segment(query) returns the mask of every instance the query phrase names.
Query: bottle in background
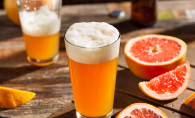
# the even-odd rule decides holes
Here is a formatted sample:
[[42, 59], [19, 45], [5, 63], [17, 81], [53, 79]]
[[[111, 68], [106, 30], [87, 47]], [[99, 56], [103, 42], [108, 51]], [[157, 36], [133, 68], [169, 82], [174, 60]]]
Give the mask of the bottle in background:
[[131, 22], [141, 26], [147, 27], [148, 26], [152, 26], [156, 21], [156, 2], [158, 1], [154, 0], [133, 0], [132, 3], [132, 10], [131, 8], [132, 13], [131, 18]]

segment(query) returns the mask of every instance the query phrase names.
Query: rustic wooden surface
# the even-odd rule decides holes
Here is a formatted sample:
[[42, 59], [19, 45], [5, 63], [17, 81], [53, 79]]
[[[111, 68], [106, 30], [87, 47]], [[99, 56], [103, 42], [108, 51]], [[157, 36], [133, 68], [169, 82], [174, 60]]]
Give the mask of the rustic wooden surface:
[[[123, 109], [132, 103], [141, 102], [152, 104], [162, 110], [170, 118], [191, 118], [195, 117], [195, 111], [182, 104], [182, 101], [188, 97], [191, 93], [195, 92], [195, 53], [194, 55], [195, 47], [195, 18], [193, 12], [195, 9], [195, 1], [193, 0], [178, 1], [172, 0], [166, 1], [158, 1], [158, 15], [162, 13], [170, 13], [173, 17], [166, 19], [160, 19], [151, 27], [144, 28], [133, 25], [129, 22], [131, 10], [130, 11], [131, 3], [129, 2], [98, 4], [72, 5], [63, 6], [62, 11], [62, 19], [60, 45], [60, 56], [58, 60], [55, 64], [45, 67], [37, 67], [30, 64], [26, 61], [26, 55], [24, 41], [22, 35], [21, 28], [12, 23], [6, 16], [5, 11], [0, 10], [0, 86], [8, 87], [35, 92], [37, 94], [33, 100], [25, 104], [13, 109], [4, 109], [0, 108], [0, 115], [5, 117], [18, 118], [76, 118], [71, 85], [63, 37], [64, 33], [72, 23], [85, 21], [86, 22], [90, 21], [107, 22], [118, 28], [121, 34], [121, 43], [117, 77], [115, 98], [114, 105], [114, 113], [113, 118]], [[175, 36], [185, 41], [188, 45], [187, 57], [186, 61], [190, 61], [192, 71], [190, 83], [184, 93], [176, 99], [168, 101], [160, 101], [152, 99], [141, 92], [137, 84], [143, 80], [132, 74], [129, 70], [124, 59], [123, 49], [126, 41], [133, 37], [134, 37], [146, 34], [159, 34]], [[117, 19], [109, 16], [114, 9], [120, 9], [126, 12], [126, 17], [122, 19]], [[187, 12], [191, 12], [191, 14], [187, 14]]]

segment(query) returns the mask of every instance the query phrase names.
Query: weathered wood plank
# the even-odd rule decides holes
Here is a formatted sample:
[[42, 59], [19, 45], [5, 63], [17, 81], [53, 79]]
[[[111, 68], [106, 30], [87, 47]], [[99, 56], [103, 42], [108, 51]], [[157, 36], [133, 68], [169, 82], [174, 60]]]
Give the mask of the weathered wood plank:
[[122, 93], [116, 90], [115, 96], [114, 107], [114, 115], [115, 117], [118, 113], [118, 112], [122, 110], [128, 106], [134, 103], [145, 103], [152, 104], [152, 105], [157, 107], [163, 111], [168, 117], [169, 118], [180, 118], [178, 117], [186, 118], [190, 118], [186, 116], [173, 111], [173, 110], [165, 108], [156, 104], [153, 104], [149, 102], [142, 99], [139, 99], [135, 97], [131, 96], [130, 96], [127, 94]]
[[121, 10], [125, 12], [127, 14], [131, 13], [131, 2], [127, 1], [129, 2], [125, 1], [127, 2], [115, 3], [107, 3], [106, 6], [108, 10], [109, 14], [110, 14], [115, 10]]
[[158, 4], [158, 9], [162, 10], [167, 9], [188, 9], [186, 8], [190, 9], [194, 9], [195, 8], [194, 3], [195, 5], [195, 1], [193, 0], [184, 0], [186, 1], [180, 0], [166, 0], [164, 1], [158, 1], [157, 4], [158, 2], [157, 6]]
[[70, 103], [66, 105], [63, 105], [62, 107], [55, 111], [46, 118], [76, 118], [76, 112], [75, 108], [74, 103]]
[[67, 107], [70, 103], [67, 102], [64, 97], [60, 97], [62, 98], [58, 98], [42, 99], [42, 100], [40, 99], [32, 100], [29, 102], [25, 104], [20, 106], [13, 109], [0, 109], [0, 114], [5, 117], [18, 118], [44, 118], [48, 117], [51, 113], [60, 108], [67, 105]]
[[67, 102], [71, 102], [73, 98], [72, 91], [72, 87], [70, 81], [70, 80], [71, 79], [63, 77], [64, 80], [60, 80], [53, 78], [53, 81], [55, 82], [50, 81], [46, 82], [41, 82], [26, 84], [5, 84], [1, 86], [6, 87], [7, 87], [16, 89], [29, 91], [37, 93], [36, 94], [36, 95], [33, 99], [33, 100], [38, 99], [43, 100], [47, 98], [62, 98]]
[[195, 48], [190, 46], [188, 46], [187, 50], [187, 54], [186, 61], [189, 61], [191, 66], [195, 67], [195, 53], [194, 55]]
[[[38, 84], [41, 82], [55, 82], [53, 83], [60, 81], [58, 82], [64, 81], [70, 81], [69, 78], [70, 78], [69, 73], [69, 68], [66, 66], [68, 65], [53, 64], [53, 65], [43, 68], [36, 67], [34, 66], [30, 66], [15, 68], [6, 68], [0, 69], [0, 84], [1, 86], [5, 86], [7, 84], [25, 84], [34, 83]], [[67, 77], [67, 80], [66, 79]]]
[[[115, 96], [113, 111], [113, 115], [112, 118], [113, 118], [122, 110], [128, 106], [134, 103], [145, 103], [152, 104], [147, 101], [145, 101], [141, 99], [136, 98], [120, 92], [118, 91], [116, 91]], [[51, 114], [48, 118], [76, 118], [76, 111], [73, 106], [74, 106], [73, 104], [69, 104], [69, 107], [67, 107], [67, 104], [65, 105]], [[158, 105], [154, 105], [163, 111], [169, 118], [180, 118], [178, 117], [186, 118], [190, 118], [186, 116], [173, 111], [162, 107]]]
[[71, 17], [78, 16], [76, 17], [92, 16], [107, 15], [109, 14], [105, 4], [85, 4], [81, 5], [66, 5], [62, 7], [61, 12], [62, 18], [63, 16], [66, 17]]

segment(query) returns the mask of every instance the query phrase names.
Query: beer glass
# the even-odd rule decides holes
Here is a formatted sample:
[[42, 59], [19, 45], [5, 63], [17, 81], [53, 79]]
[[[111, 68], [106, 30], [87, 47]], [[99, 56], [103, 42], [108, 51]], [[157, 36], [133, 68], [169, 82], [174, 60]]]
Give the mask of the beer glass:
[[[111, 44], [107, 44], [102, 46], [90, 46], [88, 45], [82, 46], [75, 44], [70, 41], [70, 37], [67, 36], [68, 30], [65, 35], [65, 43], [67, 55], [70, 74], [73, 92], [74, 97], [74, 101], [77, 115], [77, 118], [89, 118], [93, 117], [100, 118], [107, 118], [111, 117], [112, 113], [114, 98], [117, 69], [118, 59], [120, 40], [120, 34], [118, 33], [114, 40]], [[98, 31], [94, 33], [90, 34], [91, 29], [87, 27], [85, 28], [81, 26], [81, 29], [80, 29], [74, 33], [69, 33], [71, 34], [80, 37], [77, 32], [81, 30], [81, 35], [87, 35], [82, 33], [83, 30], [90, 31], [87, 33], [88, 37], [92, 37], [92, 40], [94, 35], [98, 35], [98, 32], [103, 32], [101, 33], [109, 32], [110, 29], [107, 26], [103, 27], [107, 30], [103, 31]], [[84, 39], [84, 41], [88, 41], [88, 39]], [[104, 39], [99, 39], [104, 42]], [[83, 43], [82, 41], [77, 44]], [[98, 23], [97, 26], [101, 26]]]
[[45, 66], [49, 65], [53, 63], [58, 59], [59, 45], [59, 37], [60, 33], [61, 17], [60, 13], [61, 7], [61, 0], [17, 0], [17, 2], [19, 10], [19, 14], [23, 35], [25, 42], [27, 56], [27, 60], [34, 65], [39, 66]]

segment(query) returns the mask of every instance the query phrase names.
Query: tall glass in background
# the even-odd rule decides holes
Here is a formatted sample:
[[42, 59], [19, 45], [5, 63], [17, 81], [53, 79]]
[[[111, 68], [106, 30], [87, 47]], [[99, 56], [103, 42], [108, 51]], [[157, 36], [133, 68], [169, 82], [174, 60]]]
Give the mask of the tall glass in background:
[[[97, 46], [88, 47], [88, 45], [84, 46], [81, 46], [71, 43], [69, 39], [66, 35], [69, 31], [67, 31], [65, 35], [65, 43], [68, 60], [70, 74], [73, 92], [76, 111], [77, 111], [77, 118], [89, 118], [93, 117], [98, 118], [107, 118], [111, 117], [113, 108], [115, 88], [117, 69], [120, 40], [119, 32], [113, 43], [103, 46], [95, 47]], [[82, 35], [83, 30], [86, 30], [88, 37], [92, 37], [92, 41], [94, 35], [98, 35], [99, 32], [105, 33], [110, 32], [108, 27], [104, 27], [107, 31], [98, 31], [94, 33], [91, 33], [91, 29], [89, 29], [85, 27], [80, 27], [79, 31], [80, 31]], [[75, 34], [70, 32], [70, 34], [78, 36], [78, 32], [76, 30]], [[84, 39], [80, 39], [81, 43], [83, 43], [82, 40]], [[104, 43], [104, 39], [99, 39], [102, 40]], [[88, 40], [86, 40], [86, 38], [84, 42]]]
[[61, 7], [61, 0], [17, 0], [18, 7], [19, 9], [19, 13], [23, 35], [25, 42], [26, 49], [27, 55], [27, 60], [31, 63], [37, 66], [45, 66], [49, 65], [53, 63], [58, 59], [59, 45], [59, 37], [60, 33], [61, 17], [60, 13]]

